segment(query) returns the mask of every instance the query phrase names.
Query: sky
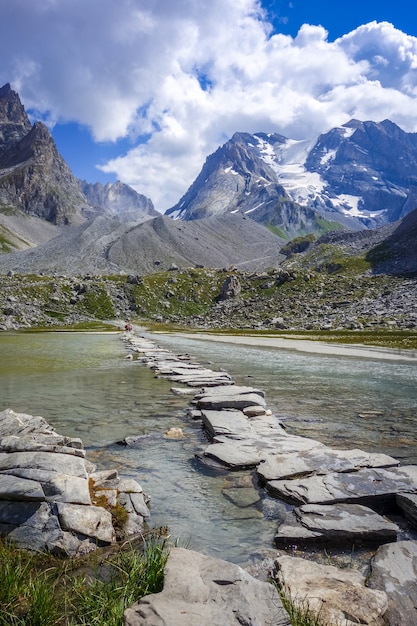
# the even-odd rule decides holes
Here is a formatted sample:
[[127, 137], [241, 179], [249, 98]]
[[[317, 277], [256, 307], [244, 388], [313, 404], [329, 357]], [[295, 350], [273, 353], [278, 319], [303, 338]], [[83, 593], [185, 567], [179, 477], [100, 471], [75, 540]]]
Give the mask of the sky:
[[0, 0], [0, 86], [8, 82], [19, 94], [32, 122], [41, 120], [49, 127], [59, 150], [76, 176], [91, 182], [123, 181], [152, 200], [156, 209], [162, 212], [176, 204], [197, 176], [207, 156], [237, 132], [276, 132], [293, 139], [307, 139], [352, 119], [381, 121], [388, 118], [408, 132], [417, 132], [417, 2], [411, 0], [115, 0]]

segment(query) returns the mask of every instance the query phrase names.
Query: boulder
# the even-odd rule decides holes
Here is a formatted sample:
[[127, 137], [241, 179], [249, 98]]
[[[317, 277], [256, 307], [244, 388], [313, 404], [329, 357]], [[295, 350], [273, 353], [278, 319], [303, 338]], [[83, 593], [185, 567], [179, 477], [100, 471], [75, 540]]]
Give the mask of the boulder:
[[275, 576], [278, 583], [290, 597], [294, 603], [304, 609], [308, 608], [319, 616], [320, 620], [323, 624], [350, 626], [364, 625], [371, 626], [387, 626], [384, 617], [388, 604], [387, 597], [385, 592], [367, 588], [365, 578], [360, 572], [350, 569], [340, 569], [331, 565], [323, 565], [302, 558], [286, 556], [280, 556], [275, 561], [276, 571]]
[[125, 626], [208, 626], [226, 626], [259, 625], [290, 626], [290, 620], [273, 585], [256, 579], [251, 576], [239, 566], [182, 548], [173, 548], [169, 555], [165, 570], [163, 592], [146, 596], [131, 608], [126, 610], [124, 616]]
[[410, 626], [417, 623], [417, 587], [416, 583], [417, 571], [417, 541], [401, 541], [396, 543], [380, 546], [372, 562], [371, 567], [370, 587], [385, 592], [388, 599], [388, 606], [386, 614], [387, 623], [391, 626]]
[[333, 505], [304, 505], [287, 513], [286, 519], [279, 527], [275, 539], [275, 544], [279, 547], [285, 547], [289, 545], [306, 546], [360, 546], [367, 544], [380, 544], [386, 542], [395, 541], [400, 530], [398, 526], [365, 506], [354, 504], [337, 504]]
[[100, 542], [110, 544], [115, 539], [115, 535], [112, 523], [111, 514], [102, 507], [92, 506], [83, 507], [72, 504], [57, 502], [58, 518], [62, 529], [70, 531], [91, 537]]

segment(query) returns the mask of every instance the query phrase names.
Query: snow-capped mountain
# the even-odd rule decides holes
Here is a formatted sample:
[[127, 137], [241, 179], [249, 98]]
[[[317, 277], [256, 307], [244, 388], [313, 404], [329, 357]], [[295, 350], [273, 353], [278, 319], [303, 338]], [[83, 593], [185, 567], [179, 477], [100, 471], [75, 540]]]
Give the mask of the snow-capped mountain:
[[216, 214], [242, 212], [258, 222], [278, 227], [290, 235], [308, 231], [319, 231], [325, 224], [324, 220], [337, 222], [352, 230], [356, 230], [390, 223], [404, 216], [417, 206], [417, 134], [405, 132], [388, 120], [379, 123], [352, 121], [309, 140], [297, 141], [275, 134], [258, 133], [254, 134], [237, 133], [206, 160], [200, 174], [177, 205], [168, 210], [167, 214], [174, 218], [188, 220]]

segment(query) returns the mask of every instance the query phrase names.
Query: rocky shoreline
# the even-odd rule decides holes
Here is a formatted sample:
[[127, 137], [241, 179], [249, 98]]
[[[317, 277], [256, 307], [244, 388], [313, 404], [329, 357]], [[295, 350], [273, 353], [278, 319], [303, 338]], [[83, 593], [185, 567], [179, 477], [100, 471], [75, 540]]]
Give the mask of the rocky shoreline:
[[[409, 626], [417, 621], [416, 573], [417, 569], [417, 465], [402, 465], [394, 457], [357, 450], [338, 450], [309, 438], [291, 435], [268, 408], [264, 392], [256, 387], [237, 386], [226, 371], [214, 371], [199, 364], [189, 354], [175, 354], [133, 331], [122, 333], [129, 361], [150, 368], [157, 376], [173, 382], [172, 393], [190, 396], [186, 418], [200, 421], [209, 441], [195, 453], [198, 462], [224, 472], [235, 471], [255, 473], [259, 486], [287, 507], [287, 518], [278, 525], [270, 544], [276, 547], [276, 557], [267, 562], [269, 573], [293, 600], [317, 610], [325, 623], [353, 626], [359, 623], [371, 626]], [[115, 470], [98, 471], [86, 458], [81, 440], [60, 436], [43, 418], [6, 410], [0, 413], [0, 532], [23, 547], [75, 556], [115, 542], [121, 531], [115, 523], [115, 507], [125, 510], [124, 537], [142, 533], [149, 516], [148, 497], [137, 482], [119, 476]], [[250, 624], [289, 626], [290, 621], [273, 584], [252, 576], [239, 566], [173, 546], [167, 562], [163, 592], [145, 597], [124, 613], [126, 626], [193, 626], [197, 623], [218, 626]], [[365, 548], [371, 556], [366, 565], [343, 567], [314, 558], [317, 551], [330, 548], [350, 552]], [[181, 429], [170, 429], [166, 437], [182, 437]], [[127, 437], [123, 444], [135, 446], [135, 437]]]

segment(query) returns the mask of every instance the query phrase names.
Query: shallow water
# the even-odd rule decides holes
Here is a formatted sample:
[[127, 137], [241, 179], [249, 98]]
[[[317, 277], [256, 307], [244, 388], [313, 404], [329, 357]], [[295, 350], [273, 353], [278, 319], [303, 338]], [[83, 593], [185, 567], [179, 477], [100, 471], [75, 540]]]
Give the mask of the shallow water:
[[[185, 419], [185, 410], [190, 398], [175, 396], [170, 391], [171, 383], [154, 377], [153, 373], [137, 362], [125, 360], [125, 348], [118, 334], [52, 333], [33, 334], [1, 333], [0, 338], [0, 409], [11, 407], [16, 411], [42, 415], [62, 434], [81, 437], [88, 452], [88, 458], [102, 468], [116, 468], [122, 474], [134, 477], [151, 496], [151, 526], [168, 525], [172, 536], [179, 538], [181, 543], [209, 554], [244, 563], [271, 549], [277, 522], [285, 514], [285, 506], [271, 499], [253, 483], [250, 474], [243, 472], [220, 472], [203, 468], [194, 458], [197, 448], [206, 443], [199, 424]], [[417, 365], [297, 353], [292, 351], [211, 343], [161, 334], [152, 338], [175, 352], [189, 352], [214, 369], [226, 369], [238, 383], [265, 388], [268, 406], [283, 419], [291, 432], [312, 437], [335, 447], [359, 447], [371, 451], [384, 451], [406, 462], [417, 463]], [[184, 440], [168, 440], [163, 437], [164, 430], [177, 426], [182, 427], [187, 435]], [[115, 443], [129, 435], [145, 435], [137, 447], [128, 448]], [[366, 416], [367, 410], [381, 413]]]

